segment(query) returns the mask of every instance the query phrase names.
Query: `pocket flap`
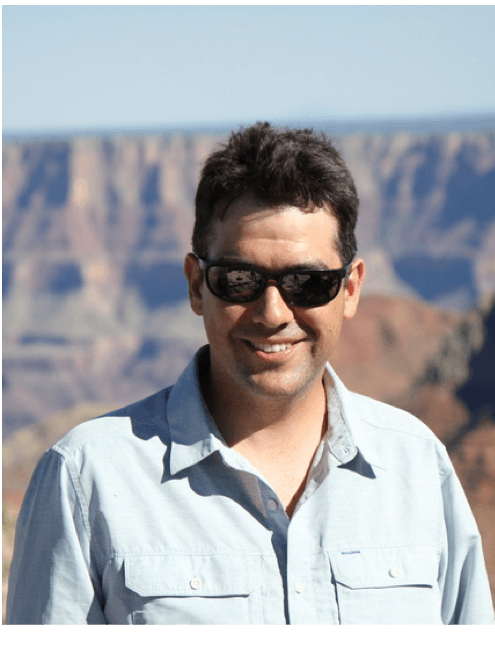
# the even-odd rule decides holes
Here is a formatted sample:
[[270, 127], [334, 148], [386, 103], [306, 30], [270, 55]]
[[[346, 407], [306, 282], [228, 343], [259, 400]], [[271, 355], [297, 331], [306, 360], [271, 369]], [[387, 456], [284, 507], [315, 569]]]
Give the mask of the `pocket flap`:
[[201, 555], [197, 554], [166, 554], [162, 555], [131, 555], [124, 558], [125, 586], [144, 598], [150, 596], [206, 597], [235, 595], [239, 596], [248, 595], [261, 585], [260, 557], [253, 555], [246, 556], [230, 554]]
[[329, 553], [332, 570], [336, 581], [353, 589], [368, 588], [381, 588], [411, 585], [433, 586], [437, 583], [439, 558], [435, 547], [427, 546], [364, 549], [343, 551], [333, 551]]

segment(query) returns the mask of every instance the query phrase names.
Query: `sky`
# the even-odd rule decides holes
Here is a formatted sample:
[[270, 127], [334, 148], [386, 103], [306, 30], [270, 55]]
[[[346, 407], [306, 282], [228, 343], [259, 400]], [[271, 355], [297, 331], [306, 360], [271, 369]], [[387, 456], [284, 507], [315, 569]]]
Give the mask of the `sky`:
[[330, 120], [491, 114], [495, 113], [495, 5], [425, 5], [243, 5], [78, 5], [4, 5], [2, 13], [3, 51], [3, 129], [5, 134], [72, 131], [164, 128], [182, 126], [236, 125], [262, 120], [277, 122], [294, 119]]

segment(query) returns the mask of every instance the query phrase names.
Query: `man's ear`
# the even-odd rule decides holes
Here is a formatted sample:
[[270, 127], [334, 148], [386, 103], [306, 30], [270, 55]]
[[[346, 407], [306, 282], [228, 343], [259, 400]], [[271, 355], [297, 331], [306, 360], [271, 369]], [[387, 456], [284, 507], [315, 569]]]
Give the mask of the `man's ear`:
[[358, 258], [353, 261], [350, 273], [344, 282], [345, 286], [344, 313], [344, 319], [350, 319], [355, 315], [358, 306], [361, 289], [365, 276], [365, 265], [363, 259]]
[[199, 316], [203, 316], [203, 298], [202, 294], [203, 290], [203, 275], [199, 265], [198, 258], [192, 253], [188, 253], [185, 259], [184, 266], [184, 272], [189, 284], [189, 298], [192, 311]]

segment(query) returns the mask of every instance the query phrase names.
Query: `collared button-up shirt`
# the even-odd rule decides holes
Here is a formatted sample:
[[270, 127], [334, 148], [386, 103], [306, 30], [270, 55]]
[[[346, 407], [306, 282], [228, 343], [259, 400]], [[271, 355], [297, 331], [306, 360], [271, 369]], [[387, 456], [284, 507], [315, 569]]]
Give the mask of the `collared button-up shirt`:
[[478, 529], [444, 447], [427, 427], [407, 413], [346, 390], [328, 364], [325, 379], [330, 424], [315, 456], [304, 491], [290, 520], [271, 486], [245, 458], [224, 443], [204, 404], [199, 386], [198, 361], [207, 361], [208, 352], [199, 352], [175, 385], [133, 405], [78, 426], [43, 455], [32, 478], [18, 520], [8, 599], [7, 623], [80, 624], [493, 624], [493, 611]]

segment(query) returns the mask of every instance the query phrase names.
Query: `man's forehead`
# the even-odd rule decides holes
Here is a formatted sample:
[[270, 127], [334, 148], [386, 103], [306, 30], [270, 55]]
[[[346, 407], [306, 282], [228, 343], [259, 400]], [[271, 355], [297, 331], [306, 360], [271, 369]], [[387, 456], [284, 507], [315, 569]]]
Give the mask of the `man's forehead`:
[[292, 206], [270, 207], [248, 199], [243, 199], [236, 202], [222, 220], [217, 220], [212, 224], [209, 239], [208, 258], [217, 261], [236, 263], [276, 269], [325, 270], [340, 267], [340, 260], [338, 223], [333, 215], [326, 209], [316, 207], [313, 211], [305, 210]]
[[251, 194], [247, 194], [234, 200], [224, 209], [222, 215], [213, 217], [213, 222], [221, 222], [225, 220], [234, 218], [241, 220], [253, 218], [254, 219], [261, 215], [266, 215], [267, 211], [275, 215], [284, 211], [293, 210], [298, 210], [305, 214], [312, 214], [320, 210], [328, 213], [329, 223], [337, 220], [332, 208], [326, 203], [320, 206], [311, 201], [307, 204], [301, 206], [287, 202], [274, 205], [267, 204], [258, 198]]

